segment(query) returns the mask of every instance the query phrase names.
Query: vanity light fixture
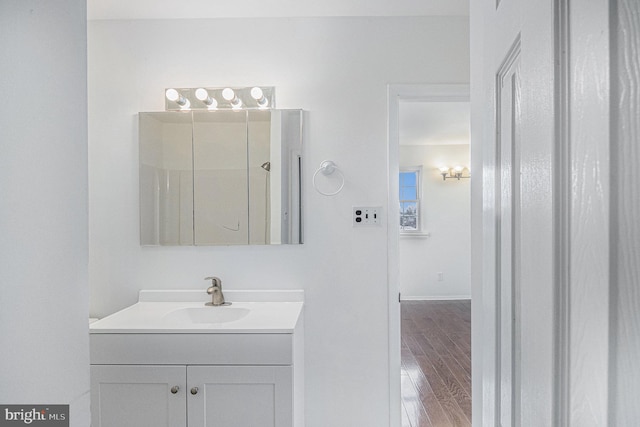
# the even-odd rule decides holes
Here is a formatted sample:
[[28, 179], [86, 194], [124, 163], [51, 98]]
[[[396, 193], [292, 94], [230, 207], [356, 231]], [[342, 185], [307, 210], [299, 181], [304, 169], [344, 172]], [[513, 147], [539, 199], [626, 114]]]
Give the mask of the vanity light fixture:
[[[470, 178], [470, 172], [469, 168], [461, 165], [457, 165], [453, 167], [445, 166], [439, 167], [439, 171], [445, 181], [448, 179], [457, 179], [457, 180]], [[467, 175], [463, 177], [465, 169], [467, 171]]]
[[261, 86], [250, 86], [248, 87], [208, 87], [186, 88], [170, 88], [165, 90], [165, 110], [169, 111], [182, 110], [211, 110], [216, 109], [220, 110], [229, 109], [239, 110], [240, 109], [269, 109], [276, 108], [275, 103], [275, 87]]

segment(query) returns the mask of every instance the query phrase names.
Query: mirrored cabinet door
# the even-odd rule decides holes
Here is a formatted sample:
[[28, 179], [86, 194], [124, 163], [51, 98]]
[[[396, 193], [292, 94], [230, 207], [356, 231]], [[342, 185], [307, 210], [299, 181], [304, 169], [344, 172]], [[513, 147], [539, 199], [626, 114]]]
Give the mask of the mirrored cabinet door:
[[140, 113], [139, 123], [140, 141], [139, 163], [140, 197], [140, 210], [141, 244], [146, 245], [194, 245], [193, 222], [193, 163], [192, 136], [193, 128], [190, 114]]
[[206, 112], [193, 112], [193, 188], [194, 244], [199, 245], [228, 245], [247, 244], [249, 236], [248, 229], [249, 219], [248, 188], [247, 135], [248, 131], [246, 111], [219, 111], [214, 113]]

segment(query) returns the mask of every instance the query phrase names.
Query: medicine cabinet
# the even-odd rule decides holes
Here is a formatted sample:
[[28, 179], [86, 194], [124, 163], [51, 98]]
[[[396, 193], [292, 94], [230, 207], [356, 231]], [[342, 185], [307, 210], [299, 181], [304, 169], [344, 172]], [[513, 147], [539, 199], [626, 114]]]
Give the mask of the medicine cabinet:
[[302, 135], [302, 110], [218, 110], [214, 111], [187, 111], [139, 113], [140, 236], [142, 245], [179, 246], [204, 245], [254, 245], [299, 244], [303, 241], [301, 191]]

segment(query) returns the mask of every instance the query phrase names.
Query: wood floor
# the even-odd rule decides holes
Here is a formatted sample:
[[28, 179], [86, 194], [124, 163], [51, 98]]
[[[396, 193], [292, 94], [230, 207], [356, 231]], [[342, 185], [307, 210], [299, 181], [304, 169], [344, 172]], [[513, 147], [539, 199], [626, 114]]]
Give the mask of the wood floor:
[[402, 370], [401, 375], [403, 411], [402, 420], [402, 427], [428, 427], [471, 426], [471, 323], [470, 300], [460, 301], [414, 301], [401, 303]]

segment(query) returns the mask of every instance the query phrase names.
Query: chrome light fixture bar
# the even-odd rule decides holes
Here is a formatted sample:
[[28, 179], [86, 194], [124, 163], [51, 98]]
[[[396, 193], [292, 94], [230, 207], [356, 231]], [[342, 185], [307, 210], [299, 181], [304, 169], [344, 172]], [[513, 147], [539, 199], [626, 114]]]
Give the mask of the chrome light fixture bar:
[[[453, 167], [443, 166], [439, 168], [440, 173], [445, 181], [448, 179], [457, 179], [457, 180], [470, 178], [470, 172], [469, 168], [459, 165]], [[465, 169], [468, 175], [464, 176], [464, 173]]]
[[275, 87], [253, 86], [255, 87], [227, 87], [207, 88], [203, 87], [193, 88], [167, 88], [165, 91], [165, 111], [193, 110], [213, 110], [218, 109], [222, 110], [259, 109], [270, 109], [275, 108]]

